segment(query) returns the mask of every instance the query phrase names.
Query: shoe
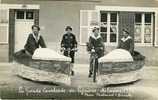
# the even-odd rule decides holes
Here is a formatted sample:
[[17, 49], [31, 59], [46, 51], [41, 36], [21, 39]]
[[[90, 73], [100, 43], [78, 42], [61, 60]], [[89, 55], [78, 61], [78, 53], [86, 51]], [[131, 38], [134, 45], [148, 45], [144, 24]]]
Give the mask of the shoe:
[[92, 73], [89, 73], [88, 77], [91, 78], [92, 77]]
[[74, 76], [74, 71], [71, 71], [71, 75]]

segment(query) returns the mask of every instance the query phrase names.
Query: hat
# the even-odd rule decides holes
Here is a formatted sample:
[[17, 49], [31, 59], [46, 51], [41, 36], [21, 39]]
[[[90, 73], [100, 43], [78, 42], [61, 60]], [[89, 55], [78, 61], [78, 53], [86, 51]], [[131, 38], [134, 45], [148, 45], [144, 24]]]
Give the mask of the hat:
[[127, 32], [125, 33], [129, 34], [128, 30], [124, 28], [122, 31]]
[[64, 29], [67, 31], [68, 29], [72, 30], [72, 27], [70, 26], [68, 26]]
[[99, 28], [98, 27], [94, 27], [92, 31], [93, 33], [95, 30], [99, 30]]
[[38, 31], [40, 31], [40, 27], [37, 25], [32, 25], [32, 30], [34, 27], [38, 28]]

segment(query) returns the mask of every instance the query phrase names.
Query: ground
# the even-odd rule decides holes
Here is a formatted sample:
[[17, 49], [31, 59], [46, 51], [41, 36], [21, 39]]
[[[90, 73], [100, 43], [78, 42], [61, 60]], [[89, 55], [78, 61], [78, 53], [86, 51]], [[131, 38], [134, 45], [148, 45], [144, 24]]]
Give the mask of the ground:
[[[138, 99], [131, 99], [134, 100], [158, 100], [158, 95], [157, 97], [158, 89], [158, 67], [154, 66], [145, 66], [144, 69], [143, 75], [143, 79], [134, 83], [130, 84], [119, 85], [113, 86], [109, 86], [110, 88], [115, 87], [129, 90], [135, 98], [140, 98]], [[0, 63], [0, 89], [2, 89], [7, 88], [5, 89], [11, 91], [17, 87], [36, 87], [40, 87], [40, 88], [44, 87], [48, 87], [48, 88], [53, 86], [55, 85], [43, 83], [33, 82], [29, 80], [23, 79], [19, 77], [14, 74], [13, 68], [15, 68], [12, 63]], [[71, 76], [71, 80], [72, 84], [71, 87], [77, 88], [75, 87], [86, 88], [86, 87], [93, 88], [102, 88], [95, 83], [93, 83], [91, 78], [88, 78], [88, 64], [75, 64], [74, 67], [75, 75], [73, 76]], [[57, 87], [59, 86], [54, 86]]]

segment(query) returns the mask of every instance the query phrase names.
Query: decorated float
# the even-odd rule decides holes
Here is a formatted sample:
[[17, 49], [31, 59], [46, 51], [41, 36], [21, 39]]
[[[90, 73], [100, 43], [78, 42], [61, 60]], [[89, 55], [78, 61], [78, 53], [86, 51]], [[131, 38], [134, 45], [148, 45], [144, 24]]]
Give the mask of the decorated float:
[[[14, 61], [15, 66], [16, 70], [16, 74], [21, 77], [31, 80], [39, 82], [46, 82], [65, 85], [70, 85], [71, 83], [70, 75], [71, 69], [71, 59], [68, 57], [61, 55], [54, 51], [50, 49], [46, 48], [38, 48], [40, 49], [36, 49], [34, 53], [31, 57], [23, 55], [22, 53], [19, 53], [23, 56], [15, 56]], [[16, 55], [18, 55], [17, 53]]]
[[140, 54], [141, 53], [135, 52], [135, 54], [133, 56], [127, 51], [123, 49], [116, 49], [112, 51], [111, 52], [104, 56], [99, 59], [99, 64], [98, 69], [97, 82], [99, 85], [103, 85], [118, 84], [134, 82], [141, 79], [142, 77], [142, 73], [143, 67], [145, 63], [145, 57]]

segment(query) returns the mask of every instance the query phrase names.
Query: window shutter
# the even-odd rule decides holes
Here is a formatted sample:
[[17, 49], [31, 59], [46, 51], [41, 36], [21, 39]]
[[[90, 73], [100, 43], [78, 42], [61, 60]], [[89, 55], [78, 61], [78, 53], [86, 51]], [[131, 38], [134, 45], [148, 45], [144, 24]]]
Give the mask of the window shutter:
[[81, 45], [85, 45], [88, 40], [90, 34], [93, 27], [99, 27], [99, 15], [98, 11], [92, 10], [81, 10], [80, 13], [80, 43]]
[[0, 43], [8, 43], [8, 25], [9, 19], [8, 15], [9, 11], [8, 9], [0, 9]]

